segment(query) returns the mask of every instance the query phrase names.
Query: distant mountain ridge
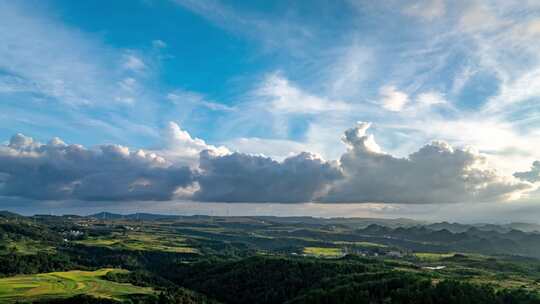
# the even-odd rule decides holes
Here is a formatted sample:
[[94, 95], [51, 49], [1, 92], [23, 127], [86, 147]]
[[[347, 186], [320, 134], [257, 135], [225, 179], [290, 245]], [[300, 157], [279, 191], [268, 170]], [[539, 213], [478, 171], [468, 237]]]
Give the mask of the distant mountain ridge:
[[117, 220], [121, 219], [132, 220], [156, 220], [170, 218], [180, 218], [183, 216], [171, 215], [166, 215], [146, 213], [140, 213], [126, 214], [126, 215], [107, 212], [98, 212], [100, 213], [92, 214], [85, 217], [89, 218], [93, 218], [103, 220]]
[[452, 232], [457, 233], [465, 232], [474, 227], [480, 230], [485, 231], [495, 231], [503, 233], [512, 231], [513, 230], [519, 230], [525, 232], [540, 232], [540, 225], [532, 223], [520, 223], [520, 222], [505, 224], [486, 224], [488, 223], [470, 224], [452, 223], [446, 222], [442, 222], [438, 223], [434, 223], [426, 225], [426, 228], [434, 230], [441, 230], [445, 229]]
[[[338, 226], [343, 225], [358, 229], [368, 228], [371, 224], [391, 228], [400, 228], [423, 227], [426, 229], [437, 231], [442, 230], [446, 230], [453, 233], [460, 233], [467, 232], [472, 228], [484, 231], [495, 231], [501, 233], [508, 233], [514, 230], [526, 232], [536, 232], [540, 233], [540, 224], [520, 222], [515, 222], [504, 224], [478, 223], [474, 224], [465, 224], [453, 222], [432, 222], [403, 218], [388, 219], [370, 218], [347, 218], [343, 217], [331, 218], [321, 218], [306, 216], [292, 216], [288, 217], [274, 216], [233, 216], [255, 219], [259, 221], [265, 221], [281, 223], [297, 223], [334, 226]], [[98, 213], [85, 216], [83, 217], [104, 220], [158, 220], [200, 217], [207, 218], [211, 216], [205, 215], [174, 215], [147, 213], [142, 213], [122, 214], [103, 211]], [[0, 218], [28, 218], [16, 213], [4, 210], [0, 212]], [[227, 218], [224, 216], [213, 216], [216, 218]], [[51, 215], [34, 215], [38, 217], [49, 216]], [[62, 216], [79, 217], [75, 215], [64, 215]]]
[[[236, 216], [282, 223], [293, 223], [339, 225], [344, 225], [355, 228], [365, 228], [373, 224], [392, 228], [420, 226], [432, 230], [447, 230], [454, 233], [466, 232], [471, 228], [476, 228], [483, 231], [495, 231], [503, 233], [509, 232], [513, 230], [519, 230], [525, 232], [540, 232], [540, 224], [517, 222], [505, 224], [494, 224], [486, 223], [468, 224], [444, 222], [438, 222], [434, 223], [430, 222], [405, 218], [388, 219], [370, 218], [346, 218], [342, 217], [334, 218], [319, 218], [307, 216], [292, 216], [288, 217], [272, 216]], [[148, 213], [136, 213], [123, 215], [109, 212], [102, 212], [90, 215], [86, 217], [106, 220], [124, 219], [135, 220], [146, 220], [175, 219], [186, 217], [211, 217], [206, 215], [195, 215], [191, 216], [181, 215], [168, 215]], [[215, 218], [224, 218], [224, 216], [215, 216]]]

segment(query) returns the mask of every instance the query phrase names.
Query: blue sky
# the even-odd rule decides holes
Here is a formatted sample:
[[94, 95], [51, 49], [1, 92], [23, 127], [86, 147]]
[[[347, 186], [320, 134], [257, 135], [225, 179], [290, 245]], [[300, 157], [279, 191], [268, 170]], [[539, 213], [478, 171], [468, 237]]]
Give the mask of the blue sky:
[[[539, 201], [535, 179], [522, 180], [512, 175], [516, 172], [536, 172], [531, 164], [540, 158], [540, 107], [540, 5], [535, 1], [451, 1], [441, 0], [399, 1], [217, 1], [204, 0], [48, 1], [0, 1], [0, 118], [0, 137], [7, 148], [14, 134], [21, 133], [43, 143], [57, 136], [69, 144], [80, 144], [92, 150], [103, 145], [122, 145], [133, 151], [140, 149], [156, 153], [175, 166], [185, 165], [205, 173], [198, 153], [208, 148], [220, 151], [221, 155], [237, 152], [244, 156], [269, 156], [287, 171], [284, 159], [308, 151], [337, 167], [345, 180], [358, 172], [352, 170], [363, 158], [351, 164], [348, 171], [343, 164], [364, 149], [415, 163], [412, 155], [436, 139], [444, 141], [452, 152], [474, 151], [473, 164], [461, 163], [459, 179], [468, 174], [470, 167], [484, 167], [481, 175], [505, 187], [503, 201], [514, 201], [516, 211]], [[393, 204], [404, 213], [425, 207], [402, 207], [400, 200], [382, 195], [351, 192], [348, 187], [359, 188], [344, 181], [343, 185], [331, 187], [326, 196], [298, 196], [303, 203], [316, 197], [347, 202], [387, 203], [382, 210]], [[356, 129], [361, 142], [343, 140], [343, 133], [360, 122], [372, 122], [366, 132], [361, 125]], [[187, 201], [226, 199], [215, 193], [200, 193]], [[199, 186], [205, 183], [223, 185], [224, 176], [193, 181]], [[310, 205], [289, 207], [314, 214], [327, 214]], [[249, 201], [252, 197], [232, 191], [225, 197]], [[432, 196], [413, 196], [410, 201], [427, 203]], [[463, 198], [462, 203], [477, 202], [482, 195], [475, 194], [474, 198]], [[402, 186], [385, 178], [389, 188]], [[389, 173], [379, 166], [373, 174]], [[221, 160], [229, 166], [236, 160], [229, 158]], [[336, 188], [353, 196], [336, 195]], [[16, 176], [12, 171], [6, 179]]]

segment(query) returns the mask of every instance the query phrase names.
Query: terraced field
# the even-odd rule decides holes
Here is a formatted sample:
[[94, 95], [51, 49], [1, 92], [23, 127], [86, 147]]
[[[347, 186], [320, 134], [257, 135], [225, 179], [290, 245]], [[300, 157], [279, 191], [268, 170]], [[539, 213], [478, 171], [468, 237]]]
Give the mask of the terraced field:
[[112, 271], [124, 271], [116, 269], [102, 269], [95, 271], [77, 271], [59, 272], [31, 275], [23, 275], [5, 278], [0, 279], [0, 303], [14, 303], [20, 300], [32, 300], [48, 298], [66, 298], [81, 294], [91, 295], [96, 297], [100, 297], [121, 300], [128, 295], [141, 294], [150, 294], [154, 291], [150, 288], [139, 287], [131, 284], [118, 283], [106, 280], [103, 277], [108, 273]]

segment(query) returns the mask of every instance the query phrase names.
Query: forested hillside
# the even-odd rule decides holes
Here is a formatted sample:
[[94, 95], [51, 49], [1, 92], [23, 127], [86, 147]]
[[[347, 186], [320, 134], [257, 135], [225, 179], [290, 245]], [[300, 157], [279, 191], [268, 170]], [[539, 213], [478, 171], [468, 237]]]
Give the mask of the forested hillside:
[[262, 217], [191, 217], [148, 215], [119, 216], [104, 214], [89, 217], [69, 216], [42, 216], [26, 217], [5, 213], [0, 215], [0, 300], [7, 303], [163, 303], [379, 303], [540, 303], [540, 262], [537, 258], [540, 235], [535, 232], [500, 227], [492, 230], [470, 225], [463, 231], [450, 231], [447, 223], [427, 224], [403, 220], [286, 218]]

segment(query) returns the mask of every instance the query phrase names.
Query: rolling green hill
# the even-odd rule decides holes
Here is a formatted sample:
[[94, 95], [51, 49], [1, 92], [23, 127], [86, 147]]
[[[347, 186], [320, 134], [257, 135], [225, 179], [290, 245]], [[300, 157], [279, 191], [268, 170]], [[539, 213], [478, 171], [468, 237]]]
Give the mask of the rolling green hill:
[[111, 302], [176, 304], [227, 303], [265, 303], [270, 304], [293, 303], [421, 303], [540, 304], [540, 233], [532, 232], [533, 224], [508, 225], [440, 223], [430, 224], [405, 219], [387, 220], [352, 218], [319, 219], [308, 217], [245, 217], [167, 216], [144, 214], [120, 216], [108, 214], [87, 217], [75, 216], [38, 216], [26, 217], [13, 214], [0, 215], [0, 304], [21, 301], [58, 304]]

